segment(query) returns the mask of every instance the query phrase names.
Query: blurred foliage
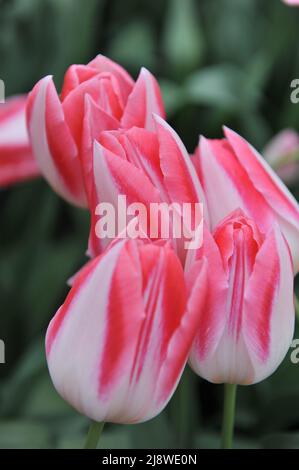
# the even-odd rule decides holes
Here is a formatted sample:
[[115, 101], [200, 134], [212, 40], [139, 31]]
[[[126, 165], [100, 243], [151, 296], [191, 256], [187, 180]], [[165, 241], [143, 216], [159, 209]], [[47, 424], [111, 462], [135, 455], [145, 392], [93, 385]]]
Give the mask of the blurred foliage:
[[[156, 74], [162, 86], [169, 120], [182, 137], [191, 152], [194, 148], [200, 133], [210, 137], [220, 137], [223, 123], [238, 131], [260, 149], [274, 133], [282, 128], [292, 126], [299, 130], [299, 107], [290, 103], [290, 81], [299, 76], [298, 23], [299, 11], [285, 7], [279, 0], [163, 0], [159, 2], [144, 0], [0, 0], [0, 77], [5, 81], [7, 94], [28, 92], [37, 80], [47, 74], [53, 74], [57, 84], [61, 84], [64, 72], [71, 63], [85, 63], [99, 52], [110, 56], [121, 63], [136, 77], [141, 66], [146, 66]], [[66, 281], [84, 261], [88, 230], [88, 215], [83, 211], [70, 207], [56, 196], [43, 181], [35, 181], [0, 193], [1, 215], [0, 246], [0, 336], [6, 343], [6, 365], [0, 365], [0, 447], [71, 448], [81, 447], [88, 423], [59, 398], [52, 385], [46, 368], [43, 343], [47, 324], [68, 291]], [[221, 419], [222, 387], [210, 385], [187, 370], [184, 379], [167, 409], [156, 419], [138, 426], [106, 426], [101, 445], [108, 448], [191, 447], [216, 448], [219, 444], [219, 432]], [[299, 447], [299, 365], [291, 364], [289, 354], [279, 370], [271, 378], [256, 386], [239, 388], [235, 446], [248, 448]], [[294, 190], [298, 196], [298, 186]]]

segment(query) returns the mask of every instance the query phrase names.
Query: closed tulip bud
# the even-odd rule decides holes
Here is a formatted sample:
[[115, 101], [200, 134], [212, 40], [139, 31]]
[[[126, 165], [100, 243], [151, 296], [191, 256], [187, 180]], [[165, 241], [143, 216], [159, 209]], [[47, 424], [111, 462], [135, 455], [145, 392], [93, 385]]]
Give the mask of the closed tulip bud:
[[263, 152], [264, 157], [284, 182], [290, 184], [294, 183], [298, 179], [299, 173], [299, 135], [294, 129], [285, 129], [277, 134], [266, 146]]
[[265, 234], [277, 223], [289, 244], [293, 259], [295, 272], [299, 271], [299, 207], [297, 202], [290, 192], [264, 158], [245, 140], [236, 133], [225, 127], [225, 139], [219, 140], [208, 140], [202, 137], [194, 158], [198, 158], [198, 170], [204, 191], [211, 223], [212, 231], [220, 221], [233, 211], [240, 208], [257, 223], [260, 231]]
[[26, 120], [25, 115], [26, 101], [27, 97], [23, 95], [9, 98], [5, 103], [0, 104], [0, 186], [3, 187], [29, 179], [36, 178], [39, 174], [39, 170], [36, 162], [32, 154], [26, 127]]
[[293, 270], [288, 246], [277, 225], [264, 236], [253, 221], [249, 219], [240, 210], [233, 213], [220, 223], [213, 234], [206, 230], [203, 247], [194, 255], [195, 259], [187, 274], [189, 284], [193, 285], [201, 268], [196, 264], [206, 258], [208, 262], [207, 266], [208, 290], [204, 309], [198, 310], [200, 317], [197, 334], [191, 350], [190, 363], [194, 371], [204, 378], [214, 383], [251, 384], [261, 381], [271, 375], [281, 363], [287, 352], [292, 340], [294, 329]]
[[197, 308], [202, 305], [205, 293], [204, 273], [197, 281], [187, 301], [183, 270], [175, 254], [170, 248], [132, 240], [121, 240], [113, 243], [103, 255], [92, 260], [75, 277], [71, 291], [49, 325], [46, 340], [47, 361], [53, 382], [57, 390], [73, 407], [93, 420], [123, 423], [135, 423], [147, 420], [157, 415], [166, 405], [172, 395], [184, 368], [197, 327], [198, 317]]
[[30, 95], [27, 110], [28, 127], [34, 154], [44, 176], [55, 191], [68, 201], [76, 205], [86, 207], [91, 177], [93, 141], [97, 139], [102, 131], [135, 126], [152, 129], [154, 125], [152, 115], [153, 111], [164, 116], [164, 109], [158, 84], [153, 76], [146, 69], [142, 69], [136, 83], [122, 67], [100, 54], [87, 65], [72, 65], [65, 74], [62, 91], [59, 98], [51, 76], [47, 76], [37, 83]]

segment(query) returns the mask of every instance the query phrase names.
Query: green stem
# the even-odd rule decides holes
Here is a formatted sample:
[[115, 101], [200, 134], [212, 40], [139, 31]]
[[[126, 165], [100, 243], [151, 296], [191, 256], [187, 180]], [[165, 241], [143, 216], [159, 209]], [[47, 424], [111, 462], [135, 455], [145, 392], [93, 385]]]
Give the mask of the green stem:
[[86, 440], [84, 447], [86, 449], [96, 449], [105, 423], [103, 422], [91, 422], [90, 426]]
[[295, 310], [298, 323], [299, 323], [299, 300], [297, 296], [295, 295], [297, 294], [294, 294], [295, 306]]
[[222, 449], [231, 449], [233, 444], [234, 422], [235, 415], [236, 395], [237, 385], [233, 384], [224, 384], [224, 406], [223, 413], [222, 434], [222, 438], [221, 445]]
[[177, 415], [177, 446], [181, 449], [185, 449], [193, 445], [192, 438], [192, 420], [194, 409], [192, 406], [192, 402], [194, 403], [192, 394], [194, 386], [193, 381], [193, 375], [187, 367], [180, 382], [177, 392], [176, 400], [174, 404], [176, 408], [175, 412]]

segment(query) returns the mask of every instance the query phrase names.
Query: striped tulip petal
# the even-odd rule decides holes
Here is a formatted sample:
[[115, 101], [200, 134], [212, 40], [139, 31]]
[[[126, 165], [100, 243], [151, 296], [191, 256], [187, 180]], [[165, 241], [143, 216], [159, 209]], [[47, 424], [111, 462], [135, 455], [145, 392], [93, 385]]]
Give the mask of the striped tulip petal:
[[30, 139], [35, 157], [44, 176], [55, 191], [69, 202], [83, 207], [86, 203], [81, 167], [76, 144], [72, 136], [64, 115], [63, 109], [51, 77], [49, 76], [41, 80], [35, 87], [29, 96], [27, 111], [27, 120]]
[[151, 130], [155, 130], [155, 125], [153, 117], [153, 113], [157, 114], [164, 118], [165, 116], [165, 112], [160, 90], [158, 83], [152, 74], [147, 69], [142, 68], [133, 90], [128, 99], [128, 101], [121, 120], [121, 124], [123, 128], [130, 128], [134, 126]]
[[26, 127], [26, 122], [25, 113], [27, 96], [23, 95], [9, 98], [5, 103], [0, 104], [0, 186], [4, 187], [39, 176], [40, 172], [36, 162], [32, 154]]
[[157, 415], [166, 405], [174, 391], [186, 362], [197, 324], [197, 313], [194, 307], [198, 305], [200, 289], [196, 289], [196, 294], [187, 302], [183, 271], [179, 261], [173, 251], [167, 247], [159, 247], [149, 243], [144, 244], [131, 240], [115, 242], [103, 255], [94, 259], [76, 276], [71, 290], [66, 300], [49, 325], [46, 342], [47, 360], [53, 383], [63, 398], [82, 413], [94, 420], [123, 423], [135, 423], [147, 420]]
[[[120, 157], [95, 141], [94, 150], [94, 163], [93, 167], [94, 177], [94, 185], [92, 191], [90, 203], [91, 211], [91, 225], [88, 252], [90, 256], [95, 256], [103, 251], [112, 239], [108, 237], [102, 237], [99, 228], [100, 222], [99, 215], [98, 204], [103, 203], [110, 204], [114, 209], [113, 213], [114, 217], [112, 222], [118, 222], [119, 218], [118, 213], [118, 198], [125, 196], [127, 206], [134, 203], [141, 204], [148, 209], [151, 202], [157, 203], [161, 202], [160, 196], [158, 191], [144, 172], [125, 159]], [[116, 226], [111, 238], [114, 238], [125, 227], [129, 221], [125, 220], [122, 227]], [[151, 212], [148, 210], [147, 215]]]

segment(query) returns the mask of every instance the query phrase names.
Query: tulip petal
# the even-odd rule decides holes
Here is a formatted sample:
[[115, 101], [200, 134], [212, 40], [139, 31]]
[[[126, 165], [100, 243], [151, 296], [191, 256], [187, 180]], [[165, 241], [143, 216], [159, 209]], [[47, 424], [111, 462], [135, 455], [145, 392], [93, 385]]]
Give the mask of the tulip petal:
[[[137, 203], [143, 204], [147, 208], [151, 202], [161, 203], [160, 195], [158, 191], [151, 183], [148, 177], [142, 171], [126, 160], [117, 156], [95, 141], [94, 152], [94, 166], [93, 170], [94, 174], [94, 187], [92, 192], [91, 205], [91, 227], [88, 252], [91, 257], [101, 252], [111, 240], [104, 238], [98, 238], [96, 233], [97, 219], [95, 212], [96, 207], [100, 203], [109, 203], [113, 205], [115, 209], [115, 222], [118, 222], [118, 196], [126, 196], [126, 204]], [[116, 234], [124, 228], [116, 226]], [[124, 227], [128, 224], [129, 220], [124, 220]]]
[[63, 86], [60, 97], [61, 101], [64, 101], [68, 94], [83, 82], [92, 78], [98, 74], [97, 70], [91, 67], [84, 65], [78, 65], [74, 64], [69, 67], [64, 77]]
[[100, 54], [90, 62], [86, 65], [95, 69], [100, 73], [109, 73], [113, 76], [115, 76], [119, 85], [119, 96], [121, 100], [121, 105], [124, 107], [132, 90], [134, 86], [134, 81], [125, 69], [115, 62], [108, 58]]
[[90, 199], [91, 195], [90, 193], [92, 184], [93, 153], [94, 141], [99, 139], [101, 133], [106, 130], [117, 129], [119, 125], [118, 121], [99, 107], [90, 95], [85, 95], [85, 109], [83, 121], [83, 130], [80, 159], [81, 159], [84, 176], [85, 186], [88, 199]]
[[26, 127], [25, 111], [27, 98], [24, 94], [10, 98], [4, 103], [0, 105], [0, 186], [3, 187], [37, 177], [41, 174], [32, 153]]
[[163, 174], [160, 167], [159, 144], [156, 134], [141, 128], [134, 127], [126, 131], [110, 132], [103, 132], [98, 141], [105, 147], [125, 159], [144, 172], [148, 177], [152, 183], [159, 191], [164, 202], [169, 200], [165, 187], [164, 188]]
[[[183, 270], [179, 261], [172, 250], [168, 248], [161, 248], [152, 244], [145, 244], [140, 251], [140, 262], [142, 267], [143, 289], [143, 301], [146, 314], [140, 329], [137, 346], [130, 378], [130, 382], [132, 389], [132, 398], [136, 404], [140, 404], [140, 415], [135, 418], [139, 421], [149, 419], [159, 413], [169, 400], [179, 379], [187, 359], [187, 355], [195, 332], [192, 322], [188, 323], [189, 315], [184, 322], [184, 329], [181, 324], [183, 317], [185, 320], [186, 298]], [[180, 329], [181, 335], [183, 328], [187, 336], [178, 337], [176, 332]]]
[[212, 230], [216, 227], [218, 223], [237, 208], [241, 208], [245, 210], [247, 214], [257, 220], [261, 229], [266, 232], [274, 220], [274, 218], [265, 199], [256, 189], [252, 184], [246, 172], [239, 164], [235, 156], [230, 147], [225, 140], [208, 140], [201, 136], [199, 147], [199, 159], [201, 180], [206, 195]]
[[[126, 384], [128, 372], [128, 358], [134, 353], [139, 326], [142, 319], [142, 308], [138, 294], [140, 290], [140, 280], [136, 271], [130, 268], [131, 263], [123, 258], [127, 255], [122, 250], [124, 242], [116, 244], [104, 257], [97, 258], [90, 263], [84, 271], [75, 279], [73, 287], [65, 303], [59, 310], [49, 326], [46, 340], [48, 365], [54, 384], [62, 396], [81, 412], [99, 421], [106, 420], [107, 415], [114, 419], [113, 413], [109, 409], [109, 402], [106, 398], [106, 394], [118, 382], [113, 394], [119, 393], [117, 399], [122, 400], [128, 389], [122, 389], [122, 383]], [[131, 321], [124, 320], [122, 307], [129, 307]], [[118, 265], [123, 269], [128, 268], [125, 275], [119, 276], [120, 269]], [[114, 408], [114, 412], [118, 417], [117, 401]], [[118, 264], [122, 255], [122, 265]], [[106, 374], [109, 368], [111, 374]], [[89, 317], [86, 322], [86, 313]], [[111, 327], [113, 331], [111, 336]]]
[[[194, 204], [198, 202], [205, 204], [205, 199], [203, 191], [195, 169], [190, 157], [181, 140], [172, 128], [159, 116], [155, 116], [156, 126], [160, 147], [160, 163], [164, 178], [164, 183], [168, 192], [171, 201], [181, 203], [179, 204], [188, 203]], [[208, 214], [205, 210], [204, 218], [208, 221]]]
[[246, 171], [251, 181], [255, 187], [265, 199], [276, 217], [285, 236], [290, 246], [294, 262], [294, 267], [296, 273], [299, 268], [299, 246], [298, 242], [299, 230], [299, 207], [297, 202], [284, 184], [264, 159], [243, 139], [234, 132], [225, 127], [225, 134], [233, 149], [240, 163]]
[[277, 226], [267, 237], [256, 258], [254, 269], [247, 285], [245, 294], [244, 305], [243, 335], [255, 372], [254, 383], [262, 380], [274, 372], [285, 356], [291, 343], [294, 331], [294, 324], [295, 318], [293, 296], [293, 271], [291, 257], [287, 244]]
[[[197, 276], [190, 290], [185, 315], [181, 317], [181, 321], [173, 333], [168, 345], [166, 354], [166, 358], [160, 371], [159, 378], [157, 384], [157, 395], [161, 400], [165, 399], [165, 395], [175, 388], [180, 378], [186, 363], [186, 358], [191, 348], [192, 342], [199, 328], [200, 318], [200, 312], [205, 308], [205, 304], [207, 289], [207, 270], [206, 261], [204, 260], [200, 268]], [[175, 288], [168, 293], [175, 292]]]
[[[190, 358], [190, 364], [193, 369], [198, 372], [200, 370], [205, 368], [205, 359], [213, 355], [223, 334], [227, 320], [225, 311], [228, 292], [228, 280], [223, 265], [219, 250], [210, 232], [205, 227], [203, 241], [203, 245], [197, 252], [198, 257], [186, 274], [187, 278], [187, 286], [191, 289], [196, 281], [199, 272], [201, 274], [203, 260], [207, 260], [208, 264], [207, 281], [207, 291], [204, 309], [197, 308], [199, 319], [198, 330], [192, 348]], [[214, 286], [217, 286], [216, 290]]]
[[129, 97], [121, 122], [121, 126], [128, 129], [135, 126], [137, 127], [144, 128], [151, 131], [155, 131], [155, 124], [153, 118], [153, 112], [165, 118], [165, 112], [160, 90], [158, 83], [152, 74], [147, 69], [142, 68], [139, 75], [132, 92]]
[[38, 83], [30, 94], [27, 107], [27, 117], [28, 127], [34, 155], [44, 176], [56, 192], [73, 204], [81, 206], [86, 206], [86, 201], [80, 164], [76, 146], [65, 120], [62, 107], [51, 77], [47, 76]]
[[225, 128], [225, 134], [235, 153], [240, 163], [245, 169], [249, 177], [256, 187], [264, 197], [272, 209], [291, 223], [296, 223], [297, 229], [299, 224], [299, 209], [298, 204], [294, 197], [266, 161], [258, 153], [253, 147], [248, 144], [245, 140], [232, 130]]

